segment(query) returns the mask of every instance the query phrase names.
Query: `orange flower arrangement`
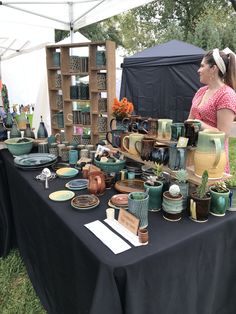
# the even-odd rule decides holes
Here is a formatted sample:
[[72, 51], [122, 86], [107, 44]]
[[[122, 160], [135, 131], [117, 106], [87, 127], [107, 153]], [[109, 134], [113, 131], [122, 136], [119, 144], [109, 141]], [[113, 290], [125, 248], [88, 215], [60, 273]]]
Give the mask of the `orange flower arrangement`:
[[124, 98], [120, 99], [122, 100], [120, 102], [116, 97], [114, 100], [112, 107], [113, 112], [112, 115], [118, 119], [122, 119], [129, 116], [132, 112], [133, 112], [134, 108], [133, 104], [127, 100], [128, 99], [124, 97]]

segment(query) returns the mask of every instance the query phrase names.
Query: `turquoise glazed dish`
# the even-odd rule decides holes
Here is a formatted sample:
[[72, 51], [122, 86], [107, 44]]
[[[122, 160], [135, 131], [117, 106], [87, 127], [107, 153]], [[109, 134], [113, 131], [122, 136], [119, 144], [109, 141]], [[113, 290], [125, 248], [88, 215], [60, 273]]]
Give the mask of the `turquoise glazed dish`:
[[5, 144], [11, 154], [17, 156], [30, 153], [32, 149], [33, 145], [33, 139], [29, 138], [12, 138], [4, 141]]

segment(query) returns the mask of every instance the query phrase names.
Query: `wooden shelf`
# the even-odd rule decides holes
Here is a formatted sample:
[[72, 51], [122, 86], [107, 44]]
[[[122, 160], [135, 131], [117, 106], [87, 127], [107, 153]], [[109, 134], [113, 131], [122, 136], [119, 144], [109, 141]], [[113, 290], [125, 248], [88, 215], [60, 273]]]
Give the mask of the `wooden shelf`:
[[[143, 161], [138, 155], [134, 155], [127, 152], [122, 151], [118, 148], [115, 148], [110, 145], [107, 145], [107, 147], [113, 150], [116, 150], [120, 152], [125, 156], [135, 161], [151, 167], [155, 166], [153, 161]], [[186, 167], [186, 169], [188, 172], [188, 177], [189, 175], [188, 181], [196, 185], [199, 185], [201, 182], [201, 178], [195, 175], [193, 166], [188, 166], [190, 167]], [[169, 173], [172, 177], [174, 177], [176, 171], [171, 170], [168, 166], [164, 166], [163, 169], [164, 171]], [[209, 186], [214, 184], [219, 181], [219, 179], [215, 180], [213, 179], [209, 179], [208, 184]], [[223, 180], [231, 177], [231, 175], [225, 174], [224, 175], [222, 179]]]
[[69, 76], [76, 76], [85, 77], [89, 75], [89, 72], [62, 72], [62, 75]]
[[[116, 94], [115, 57], [115, 43], [111, 41], [96, 41], [98, 42], [75, 43], [61, 45], [57, 44], [46, 46], [48, 83], [49, 89], [49, 99], [51, 116], [55, 115], [56, 111], [64, 111], [64, 126], [66, 139], [71, 142], [73, 137], [73, 130], [74, 126], [80, 126], [86, 128], [91, 128], [91, 140], [92, 144], [96, 144], [99, 140], [99, 136], [103, 133], [97, 131], [98, 118], [100, 114], [98, 101], [101, 93], [106, 93], [107, 103], [107, 128], [108, 130], [112, 114], [112, 105]], [[73, 114], [73, 106], [72, 102], [90, 102], [90, 125], [74, 124], [68, 122], [68, 114]], [[70, 86], [72, 86], [72, 77], [75, 76], [81, 77], [89, 76], [89, 99], [70, 99]], [[70, 60], [72, 49], [74, 55], [77, 50], [77, 55], [82, 57], [78, 48], [86, 47], [88, 52], [88, 65], [86, 62], [81, 65], [86, 67], [84, 68], [85, 72], [76, 71], [71, 71], [70, 67], [71, 59]], [[106, 61], [106, 66], [100, 66], [96, 65], [96, 54], [98, 50], [105, 51]], [[106, 73], [106, 90], [98, 90], [98, 86], [97, 77], [98, 73]], [[55, 52], [60, 53], [60, 67], [56, 66], [53, 66]], [[54, 88], [56, 83], [56, 79], [60, 81], [61, 78], [61, 88]], [[60, 128], [52, 127], [52, 134], [55, 134]], [[58, 99], [61, 95], [60, 103]], [[59, 90], [62, 93], [59, 95]]]

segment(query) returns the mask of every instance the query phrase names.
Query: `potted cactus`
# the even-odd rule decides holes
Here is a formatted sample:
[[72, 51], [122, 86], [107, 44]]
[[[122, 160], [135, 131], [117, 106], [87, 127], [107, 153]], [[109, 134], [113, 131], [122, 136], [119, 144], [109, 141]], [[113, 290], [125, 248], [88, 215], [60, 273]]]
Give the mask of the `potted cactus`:
[[182, 200], [183, 198], [182, 194], [180, 193], [180, 189], [178, 185], [174, 184], [170, 186], [169, 190], [164, 192], [163, 195], [163, 200], [162, 204], [163, 212], [163, 216], [166, 220], [173, 221], [178, 221], [182, 218], [183, 204]]
[[189, 188], [188, 175], [188, 171], [185, 169], [181, 169], [176, 172], [174, 177], [172, 181], [173, 183], [178, 185], [180, 189], [180, 191], [183, 196], [183, 209], [185, 209], [187, 208], [187, 204]]
[[159, 185], [160, 180], [163, 184], [163, 192], [168, 190], [169, 188], [169, 180], [170, 176], [169, 173], [165, 172], [163, 168], [164, 167], [163, 164], [155, 162], [153, 167], [152, 170], [154, 175], [149, 176], [145, 183], [151, 186], [154, 186]]
[[155, 164], [153, 170], [154, 175], [149, 176], [148, 178], [149, 179], [144, 182], [144, 187], [145, 191], [149, 194], [149, 202], [148, 207], [150, 211], [160, 211], [161, 209], [162, 200], [163, 186], [164, 179], [163, 172], [163, 165], [155, 162]]
[[206, 222], [208, 219], [210, 207], [211, 196], [209, 192], [208, 185], [208, 172], [209, 171], [205, 170], [202, 175], [201, 182], [199, 186], [197, 186], [196, 190], [191, 193], [190, 194], [190, 217], [193, 221], [200, 222]]
[[219, 181], [214, 184], [214, 185], [210, 187], [211, 200], [210, 211], [211, 214], [217, 216], [224, 216], [226, 211], [229, 207], [229, 201], [230, 189], [228, 188], [227, 187], [225, 182], [223, 181]]

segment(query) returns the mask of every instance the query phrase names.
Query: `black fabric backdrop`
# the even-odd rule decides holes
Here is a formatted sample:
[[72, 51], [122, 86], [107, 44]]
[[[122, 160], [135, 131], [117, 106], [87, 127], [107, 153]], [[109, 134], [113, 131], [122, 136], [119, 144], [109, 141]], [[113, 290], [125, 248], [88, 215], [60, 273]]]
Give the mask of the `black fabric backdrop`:
[[127, 97], [129, 101], [133, 102], [135, 109], [135, 113], [145, 117], [168, 118], [172, 119], [176, 122], [183, 122], [188, 116], [192, 99], [197, 89], [201, 86], [197, 72], [201, 61], [204, 54], [204, 50], [198, 47], [176, 40], [175, 40], [147, 49], [132, 56], [125, 58], [121, 68], [123, 68], [121, 85], [120, 98]]
[[[228, 212], [224, 218], [210, 216], [208, 222], [200, 224], [193, 222], [186, 216], [176, 223], [170, 222], [163, 219], [161, 212], [156, 213], [150, 212], [148, 229], [150, 237], [149, 245], [140, 247], [133, 247], [128, 251], [115, 255], [83, 225], [97, 219], [101, 221], [105, 218], [105, 210], [108, 206], [107, 201], [116, 191], [108, 190], [100, 198], [101, 202], [98, 207], [87, 211], [77, 211], [72, 208], [69, 201], [65, 202], [53, 202], [47, 196], [52, 192], [63, 188], [68, 180], [58, 178], [51, 182], [49, 190], [44, 190], [44, 184], [33, 179], [40, 171], [23, 171], [15, 168], [12, 157], [7, 150], [1, 150], [0, 155], [4, 163], [9, 186], [8, 190], [12, 203], [12, 209], [19, 248], [31, 280], [36, 291], [49, 314], [203, 314], [236, 314], [236, 302], [233, 296], [236, 295], [236, 213]], [[76, 192], [76, 194], [87, 194], [86, 190]]]

